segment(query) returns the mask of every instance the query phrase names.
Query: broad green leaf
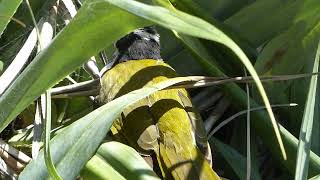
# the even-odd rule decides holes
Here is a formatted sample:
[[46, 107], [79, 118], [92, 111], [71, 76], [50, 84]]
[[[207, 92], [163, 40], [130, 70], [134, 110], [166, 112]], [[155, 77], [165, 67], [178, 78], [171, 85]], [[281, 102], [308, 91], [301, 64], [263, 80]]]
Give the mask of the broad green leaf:
[[[125, 108], [131, 104], [157, 91], [178, 83], [190, 81], [199, 80], [199, 78], [189, 77], [182, 77], [178, 78], [175, 78], [161, 82], [155, 85], [150, 85], [138, 90], [133, 91], [112, 101], [97, 109], [65, 128], [60, 132], [50, 141], [51, 153], [52, 159], [60, 176], [64, 179], [75, 179], [86, 162], [91, 158], [109, 130], [113, 122], [123, 110]], [[45, 164], [43, 150], [38, 155], [37, 159], [28, 164], [27, 166], [20, 175], [20, 179], [45, 179], [49, 177]]]
[[[297, 155], [297, 163], [296, 167], [295, 178], [296, 180], [300, 180], [307, 179], [308, 175], [309, 161], [310, 148], [312, 131], [314, 117], [315, 103], [315, 98], [317, 95], [317, 76], [316, 76], [311, 77], [311, 78], [305, 109], [302, 122], [299, 139], [299, 143]], [[318, 41], [318, 46], [315, 59], [313, 68], [313, 72], [319, 72], [320, 49], [320, 41]]]
[[101, 157], [98, 155], [94, 155], [86, 164], [84, 168], [82, 170], [80, 176], [85, 180], [94, 180], [98, 179], [111, 180], [115, 179], [118, 180], [125, 180], [125, 178], [120, 174], [108, 163]]
[[[55, 38], [48, 48], [44, 49], [20, 75], [0, 98], [0, 105], [1, 109], [0, 118], [0, 132], [29, 104], [48, 88], [51, 87], [82, 64], [90, 57], [106, 46], [125, 34], [141, 26], [145, 26], [149, 23], [142, 19], [132, 15], [104, 1], [95, 0], [85, 4], [78, 13], [74, 20]], [[117, 20], [121, 17], [121, 23]]]
[[0, 36], [1, 36], [7, 25], [9, 23], [13, 16], [20, 4], [21, 4], [22, 0], [1, 0], [0, 3]]
[[[132, 148], [126, 145], [116, 142], [108, 142], [101, 145], [98, 150], [96, 154], [88, 162], [85, 167], [81, 172], [81, 176], [87, 179], [135, 179], [139, 180], [146, 179], [159, 179], [157, 176], [143, 158]], [[109, 173], [106, 173], [106, 169], [110, 169], [110, 171], [114, 173], [111, 177]]]
[[[234, 149], [228, 145], [221, 142], [217, 139], [212, 138], [211, 137], [210, 142], [216, 149], [224, 158], [226, 160], [233, 170], [238, 176], [240, 180], [245, 180], [246, 178], [246, 158]], [[252, 167], [252, 170], [251, 179], [257, 180], [261, 179], [261, 178], [258, 171], [259, 167]]]

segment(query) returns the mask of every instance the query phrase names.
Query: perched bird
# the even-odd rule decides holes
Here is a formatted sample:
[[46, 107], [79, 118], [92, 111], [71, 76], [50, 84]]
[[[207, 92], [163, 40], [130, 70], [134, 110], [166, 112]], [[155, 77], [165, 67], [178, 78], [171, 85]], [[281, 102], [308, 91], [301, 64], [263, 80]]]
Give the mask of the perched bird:
[[[188, 94], [186, 90], [182, 89], [171, 89], [159, 91], [136, 103], [125, 109], [122, 113], [120, 118], [115, 121], [111, 130], [114, 135], [120, 140], [136, 149], [142, 156], [153, 157], [154, 170], [158, 168], [160, 176], [166, 179], [220, 179], [218, 175], [213, 171], [210, 165], [211, 161], [211, 154], [202, 120], [200, 116], [195, 110], [192, 105]], [[116, 42], [116, 50], [113, 63], [104, 73], [101, 80], [100, 103], [106, 103], [118, 97], [137, 89], [163, 81], [177, 76], [175, 70], [163, 61], [160, 55], [160, 37], [154, 27], [144, 27], [136, 30], [126, 35]]]

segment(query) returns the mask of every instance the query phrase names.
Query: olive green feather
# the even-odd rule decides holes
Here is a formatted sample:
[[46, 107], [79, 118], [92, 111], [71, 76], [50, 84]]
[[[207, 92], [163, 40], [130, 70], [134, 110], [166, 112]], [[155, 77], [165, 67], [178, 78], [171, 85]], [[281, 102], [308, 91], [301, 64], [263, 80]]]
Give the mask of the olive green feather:
[[[155, 154], [163, 176], [166, 179], [220, 179], [212, 169], [209, 163], [206, 159], [211, 160], [211, 156], [203, 124], [199, 115], [193, 108], [189, 97], [185, 89], [168, 89], [159, 91], [136, 103], [125, 109], [121, 115], [121, 117], [114, 122], [112, 129], [113, 134], [126, 140], [124, 142], [135, 148], [140, 153], [146, 155]], [[172, 77], [176, 77], [176, 72], [168, 65], [160, 60], [130, 60], [119, 64], [106, 72], [103, 76], [101, 82], [101, 86], [100, 99], [102, 103], [107, 103], [115, 98], [137, 89], [154, 84]]]

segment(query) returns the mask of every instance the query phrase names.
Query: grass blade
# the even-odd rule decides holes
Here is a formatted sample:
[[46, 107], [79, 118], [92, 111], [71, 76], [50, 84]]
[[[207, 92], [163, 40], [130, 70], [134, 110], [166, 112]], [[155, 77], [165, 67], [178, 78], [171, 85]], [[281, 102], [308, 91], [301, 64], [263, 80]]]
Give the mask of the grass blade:
[[[311, 138], [312, 132], [313, 123], [315, 106], [315, 100], [317, 89], [317, 76], [312, 76], [311, 79], [305, 109], [302, 122], [299, 138], [299, 143], [298, 147], [297, 158], [295, 176], [295, 180], [300, 180], [307, 179], [308, 175], [309, 162]], [[319, 41], [316, 55], [313, 68], [313, 72], [318, 72], [319, 70], [320, 48], [320, 41]]]

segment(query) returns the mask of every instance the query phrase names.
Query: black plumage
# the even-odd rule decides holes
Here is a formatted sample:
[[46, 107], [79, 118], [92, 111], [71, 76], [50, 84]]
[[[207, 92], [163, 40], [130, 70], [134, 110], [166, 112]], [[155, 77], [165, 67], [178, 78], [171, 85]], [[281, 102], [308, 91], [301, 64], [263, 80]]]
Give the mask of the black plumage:
[[115, 45], [117, 49], [117, 51], [114, 56], [114, 58], [115, 64], [130, 60], [151, 59], [160, 60], [162, 59], [160, 53], [160, 46], [159, 35], [155, 29], [154, 27], [150, 26], [138, 29], [132, 32], [118, 40]]

